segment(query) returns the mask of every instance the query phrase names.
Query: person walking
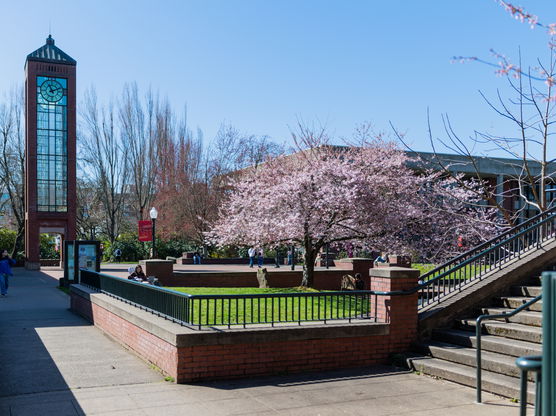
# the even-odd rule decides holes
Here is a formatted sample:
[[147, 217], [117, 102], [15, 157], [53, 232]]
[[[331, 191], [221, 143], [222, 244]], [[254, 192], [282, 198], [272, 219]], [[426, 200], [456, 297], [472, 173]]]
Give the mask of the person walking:
[[249, 262], [249, 267], [253, 269], [255, 256], [257, 253], [256, 249], [254, 247], [250, 247], [248, 250]]
[[257, 251], [258, 263], [258, 267], [261, 268], [263, 264], [264, 260], [264, 256], [263, 258], [264, 253], [262, 248], [259, 248]]
[[120, 249], [118, 248], [114, 250], [114, 256], [117, 263], [118, 261], [118, 264], [121, 260], [121, 256], [122, 254]]
[[282, 253], [281, 248], [279, 245], [275, 250], [275, 259], [274, 257], [275, 264], [275, 268], [280, 268], [280, 263], [282, 259]]
[[3, 250], [0, 259], [0, 292], [1, 296], [6, 296], [9, 284], [9, 276], [13, 276], [12, 269], [11, 271], [11, 266], [15, 266], [16, 262], [12, 259], [7, 250]]

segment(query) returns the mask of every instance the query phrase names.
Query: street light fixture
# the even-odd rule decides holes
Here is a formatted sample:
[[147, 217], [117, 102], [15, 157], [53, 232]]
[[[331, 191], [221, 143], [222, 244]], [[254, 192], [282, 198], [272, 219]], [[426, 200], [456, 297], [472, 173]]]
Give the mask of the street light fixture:
[[152, 257], [150, 258], [156, 258], [156, 243], [155, 226], [156, 220], [158, 216], [158, 211], [153, 206], [150, 211], [150, 217], [152, 221]]

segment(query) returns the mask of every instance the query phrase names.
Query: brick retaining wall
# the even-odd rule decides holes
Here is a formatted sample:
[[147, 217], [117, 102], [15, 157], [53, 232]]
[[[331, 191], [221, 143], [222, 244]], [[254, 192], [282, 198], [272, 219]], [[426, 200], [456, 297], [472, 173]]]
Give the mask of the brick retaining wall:
[[[186, 272], [174, 271], [173, 276], [169, 279], [160, 280], [163, 286], [174, 287], [258, 287], [258, 282], [256, 276], [256, 271], [251, 272], [233, 272], [229, 273], [221, 272], [216, 273], [202, 272], [197, 273], [193, 272]], [[315, 272], [314, 283], [314, 288], [320, 290], [340, 290], [342, 276], [346, 274], [351, 274], [351, 270], [324, 270]], [[269, 286], [273, 288], [286, 288], [300, 286], [302, 278], [302, 271], [280, 271], [274, 272], [270, 269], [268, 275]]]
[[[92, 292], [81, 285], [71, 285], [71, 309], [85, 317], [106, 333], [147, 361], [156, 365], [166, 374], [172, 376], [179, 383], [204, 380], [311, 371], [362, 366], [385, 363], [392, 352], [404, 352], [415, 338], [417, 320], [416, 297], [399, 297], [393, 302], [389, 299], [377, 305], [381, 314], [387, 309], [386, 323], [336, 324], [247, 329], [198, 331], [181, 326], [103, 294]], [[415, 278], [398, 278], [395, 287], [404, 287]]]
[[[202, 264], [212, 265], [210, 264], [218, 265], [222, 265], [231, 264], [235, 265], [240, 264], [245, 264], [245, 265], [249, 264], [250, 258], [202, 258]], [[177, 260], [180, 261], [181, 259], [181, 264], [186, 265], [194, 265], [193, 258], [183, 257]], [[263, 260], [265, 265], [274, 265], [275, 260], [272, 258], [264, 258]], [[257, 259], [255, 259], [255, 264], [257, 264]]]

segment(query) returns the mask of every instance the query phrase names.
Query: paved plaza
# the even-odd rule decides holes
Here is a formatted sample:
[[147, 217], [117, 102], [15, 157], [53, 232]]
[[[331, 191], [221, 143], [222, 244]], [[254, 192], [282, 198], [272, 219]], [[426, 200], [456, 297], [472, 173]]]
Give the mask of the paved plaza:
[[56, 288], [61, 272], [55, 269], [32, 273], [17, 268], [7, 297], [0, 299], [0, 415], [18, 416], [113, 415], [302, 415], [447, 415], [518, 415], [518, 406], [507, 399], [485, 394], [485, 405], [474, 404], [474, 389], [385, 366], [319, 373], [181, 385], [166, 382], [161, 374], [78, 316], [69, 311], [69, 296]]

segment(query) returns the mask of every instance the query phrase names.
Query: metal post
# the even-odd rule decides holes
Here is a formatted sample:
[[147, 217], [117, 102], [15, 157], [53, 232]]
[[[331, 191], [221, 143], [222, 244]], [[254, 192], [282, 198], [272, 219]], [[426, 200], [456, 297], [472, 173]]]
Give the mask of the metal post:
[[527, 408], [527, 371], [523, 369], [521, 370], [520, 381], [520, 416], [526, 416]]
[[156, 219], [153, 218], [152, 221], [152, 257], [150, 258], [155, 259], [156, 257], [156, 240], [155, 227]]
[[481, 336], [482, 330], [481, 326], [482, 322], [481, 318], [479, 317], [476, 323], [476, 395], [477, 403], [482, 403], [482, 373], [481, 340]]

